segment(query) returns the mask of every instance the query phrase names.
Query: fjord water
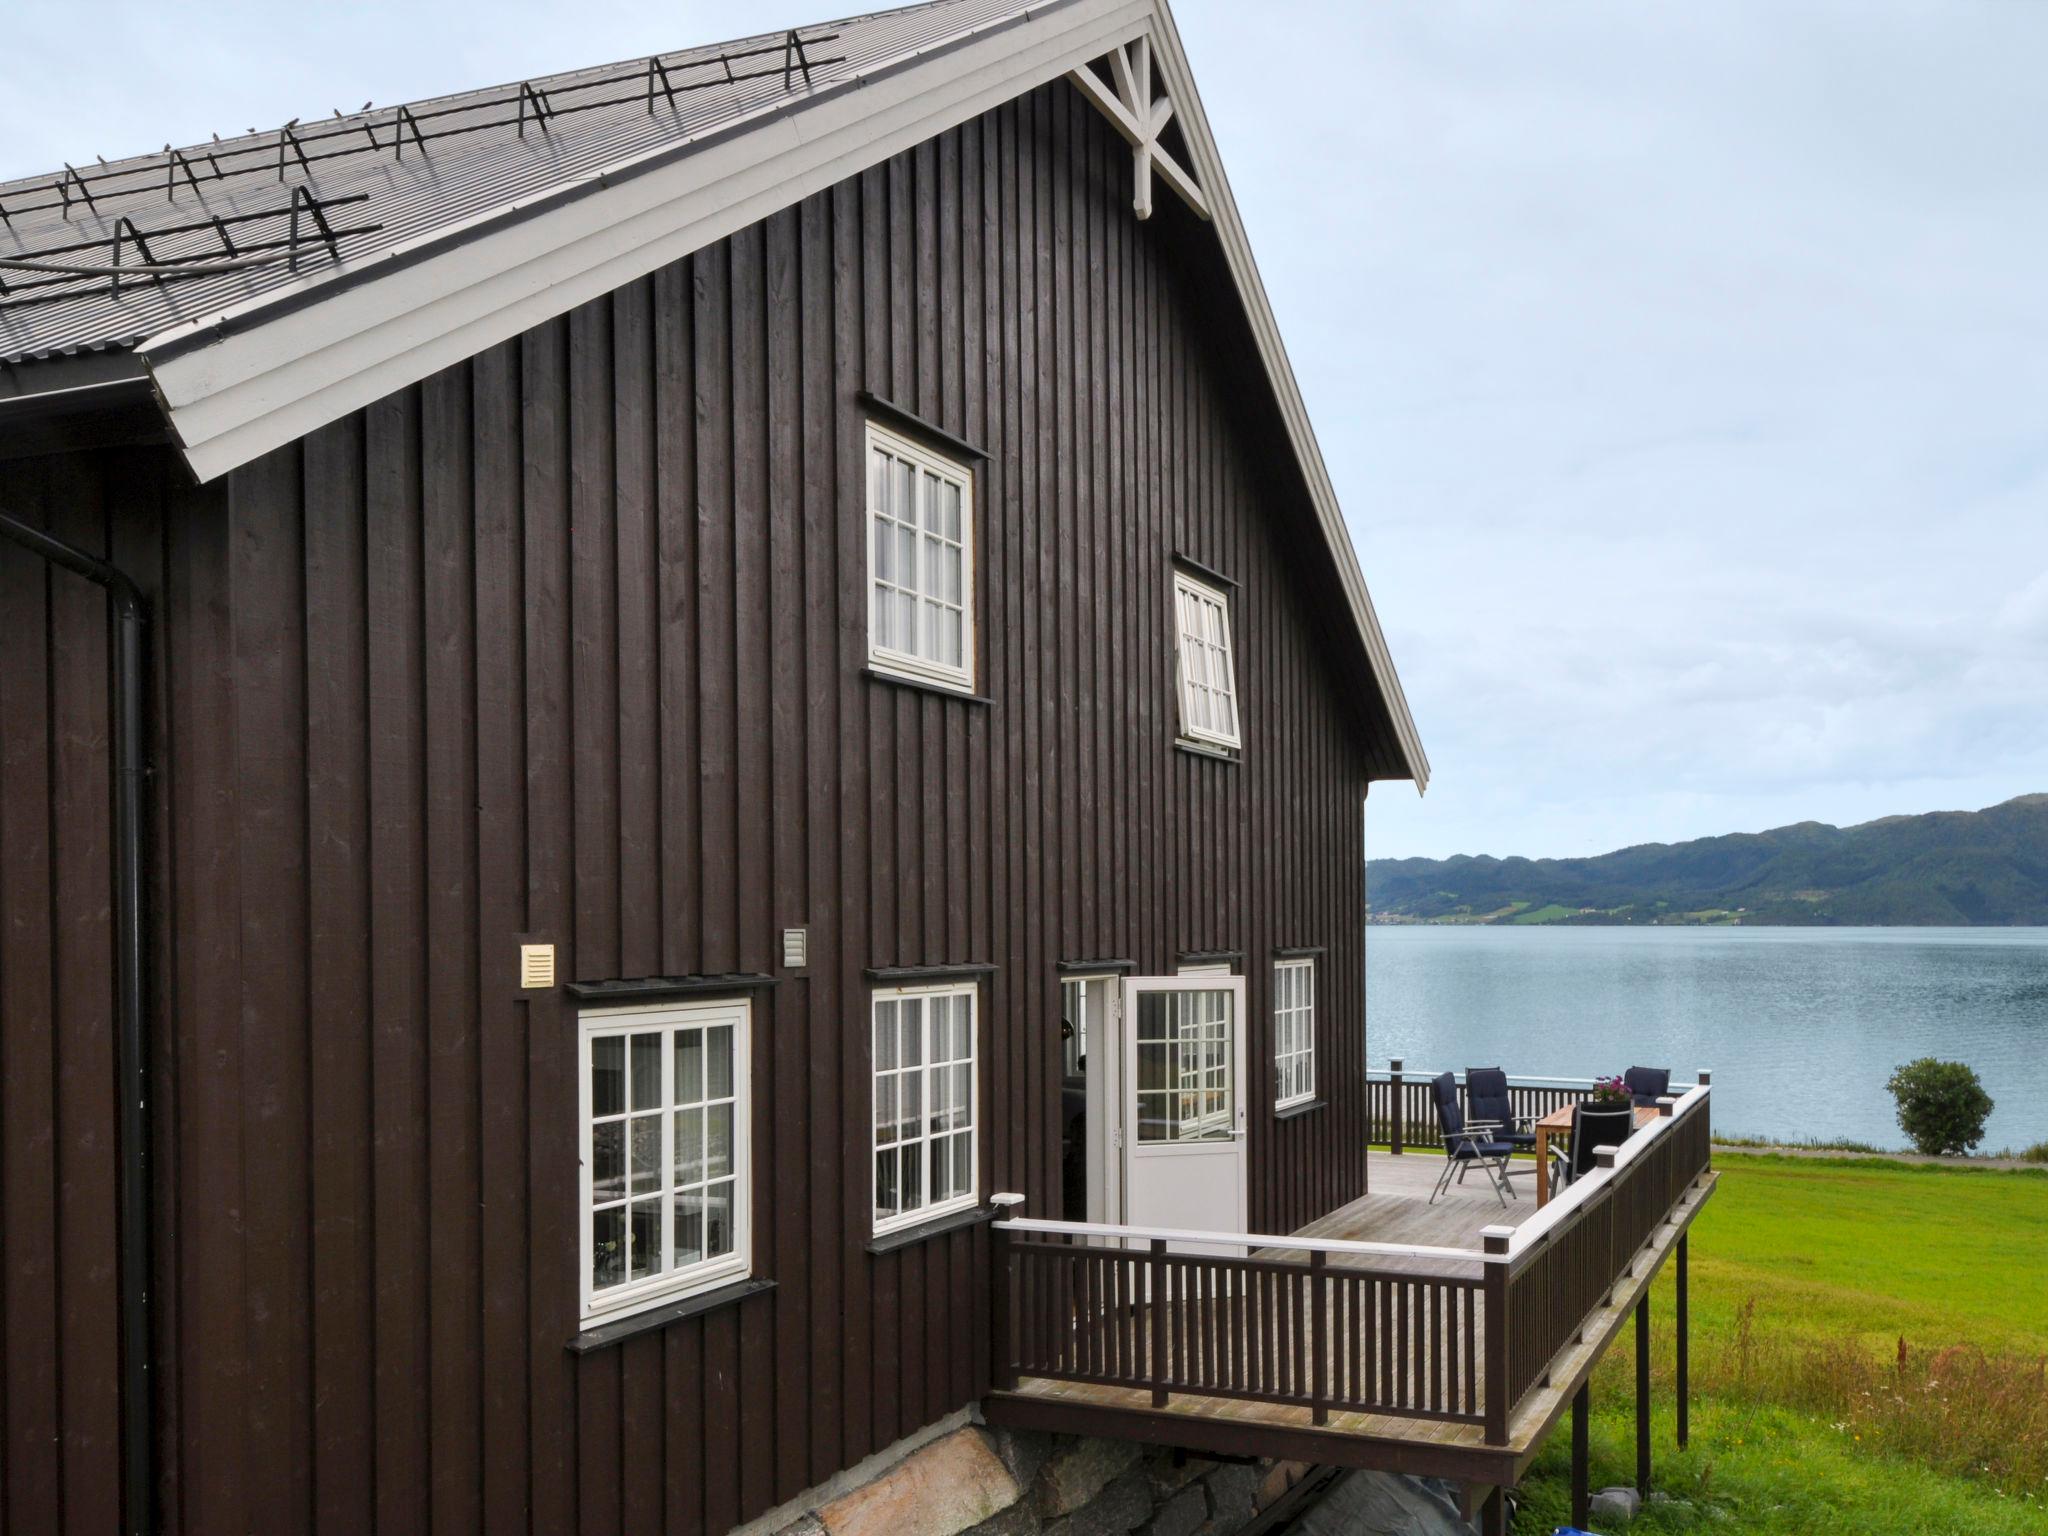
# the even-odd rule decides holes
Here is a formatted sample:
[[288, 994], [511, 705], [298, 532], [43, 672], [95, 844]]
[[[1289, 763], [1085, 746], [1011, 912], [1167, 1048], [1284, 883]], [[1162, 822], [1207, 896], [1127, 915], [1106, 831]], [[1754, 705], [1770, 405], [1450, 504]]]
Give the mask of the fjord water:
[[1981, 1152], [2048, 1139], [2048, 929], [1372, 926], [1367, 934], [1368, 1060], [1376, 1070], [1401, 1057], [1407, 1071], [1499, 1064], [1513, 1073], [1576, 1077], [1618, 1073], [1631, 1064], [1671, 1066], [1678, 1081], [1711, 1069], [1716, 1131], [1784, 1138], [1847, 1138], [1887, 1147], [1904, 1146], [1885, 1083], [1895, 1065], [1928, 1054], [1975, 1067], [1996, 1104]]

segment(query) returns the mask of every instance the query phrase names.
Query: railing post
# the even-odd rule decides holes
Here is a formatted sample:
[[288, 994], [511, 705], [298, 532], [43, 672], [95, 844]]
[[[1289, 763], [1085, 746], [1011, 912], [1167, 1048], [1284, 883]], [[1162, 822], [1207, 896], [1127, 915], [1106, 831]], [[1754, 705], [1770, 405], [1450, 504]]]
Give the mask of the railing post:
[[1404, 1150], [1405, 1100], [1403, 1089], [1403, 1061], [1399, 1058], [1390, 1060], [1390, 1149], [1393, 1154], [1400, 1155]]
[[[994, 1227], [991, 1260], [994, 1290], [992, 1326], [995, 1342], [993, 1369], [996, 1387], [1001, 1390], [1014, 1390], [1018, 1378], [1017, 1321], [1013, 1299], [1015, 1294], [1013, 1268], [1015, 1257], [1009, 1232], [999, 1224]], [[1022, 1195], [999, 1194], [991, 1197], [991, 1204], [997, 1206], [1004, 1218], [1012, 1217], [1023, 1202]]]
[[992, 1264], [994, 1284], [993, 1309], [993, 1327], [996, 1345], [994, 1366], [995, 1386], [1000, 1390], [1014, 1390], [1017, 1378], [1014, 1325], [1012, 1266], [1014, 1259], [1009, 1233], [998, 1225], [993, 1232]]
[[1167, 1271], [1164, 1259], [1167, 1245], [1165, 1239], [1153, 1238], [1150, 1243], [1149, 1275], [1150, 1291], [1152, 1406], [1165, 1407], [1168, 1400], [1167, 1384], [1170, 1357], [1167, 1330]]
[[[1509, 1375], [1510, 1363], [1509, 1332], [1507, 1312], [1508, 1264], [1503, 1260], [1484, 1264], [1483, 1286], [1484, 1312], [1485, 1441], [1491, 1445], [1505, 1444], [1508, 1439], [1508, 1420], [1511, 1407]], [[1492, 1225], [1480, 1233], [1487, 1256], [1506, 1255], [1514, 1229]]]
[[1327, 1283], [1327, 1253], [1317, 1249], [1310, 1254], [1310, 1280], [1312, 1329], [1310, 1333], [1311, 1365], [1311, 1400], [1312, 1422], [1320, 1426], [1328, 1422], [1328, 1376], [1330, 1343], [1328, 1326]]

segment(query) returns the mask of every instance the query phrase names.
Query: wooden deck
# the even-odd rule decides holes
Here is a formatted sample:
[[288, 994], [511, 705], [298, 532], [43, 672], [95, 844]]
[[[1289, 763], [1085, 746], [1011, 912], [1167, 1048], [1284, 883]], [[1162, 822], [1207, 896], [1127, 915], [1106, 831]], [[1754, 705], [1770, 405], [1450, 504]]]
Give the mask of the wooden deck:
[[[1323, 1324], [1305, 1328], [1331, 1356], [1316, 1366], [1318, 1400], [1331, 1401], [1320, 1424], [1306, 1403], [1263, 1400], [1245, 1389], [1277, 1382], [1280, 1396], [1300, 1396], [1305, 1373], [1298, 1359], [1290, 1377], [1285, 1359], [1310, 1311], [1278, 1309], [1280, 1372], [1259, 1361], [1258, 1300], [1232, 1294], [1259, 1279], [1240, 1271], [1220, 1285], [1175, 1281], [1162, 1349], [1180, 1378], [1209, 1385], [1169, 1392], [1163, 1405], [1143, 1386], [1019, 1373], [1013, 1389], [992, 1394], [984, 1406], [991, 1423], [1145, 1440], [1199, 1452], [1265, 1456], [1404, 1471], [1500, 1486], [1515, 1482], [1714, 1188], [1711, 1169], [1683, 1191], [1656, 1223], [1654, 1235], [1616, 1269], [1611, 1291], [1586, 1314], [1507, 1418], [1504, 1437], [1491, 1441], [1474, 1408], [1488, 1373], [1484, 1284], [1486, 1262], [1331, 1254], [1324, 1260]], [[1440, 1151], [1372, 1155], [1368, 1194], [1293, 1234], [1306, 1237], [1480, 1250], [1485, 1227], [1517, 1226], [1536, 1214], [1532, 1179], [1515, 1179], [1518, 1196], [1505, 1209], [1477, 1174], [1432, 1205], [1427, 1198], [1442, 1165]], [[1115, 1340], [1062, 1340], [1064, 1374], [1088, 1373], [1092, 1354], [1110, 1375], [1110, 1356], [1148, 1360], [1155, 1345], [1145, 1306], [1119, 1288], [1122, 1311], [1104, 1305], [1099, 1285], [1093, 1296], [1052, 1298], [1051, 1314], [1123, 1318], [1096, 1326], [1117, 1333]], [[1401, 1412], [1347, 1411], [1333, 1404], [1364, 1376], [1351, 1401], [1405, 1402]], [[1363, 1315], [1342, 1326], [1347, 1283], [1366, 1298]], [[1306, 1251], [1269, 1247], [1252, 1260], [1307, 1261]], [[1222, 1363], [1180, 1360], [1192, 1336], [1196, 1355], [1222, 1353]], [[1435, 1395], [1447, 1377], [1448, 1397]]]
[[[1533, 1178], [1522, 1172], [1510, 1180], [1514, 1195], [1504, 1207], [1482, 1174], [1475, 1169], [1462, 1185], [1455, 1183], [1432, 1206], [1427, 1199], [1442, 1171], [1444, 1156], [1438, 1149], [1423, 1149], [1399, 1155], [1374, 1151], [1368, 1158], [1368, 1194], [1299, 1229], [1299, 1236], [1432, 1246], [1481, 1248], [1481, 1231], [1490, 1226], [1516, 1226], [1537, 1212]], [[1533, 1169], [1525, 1160], [1515, 1165], [1518, 1169]]]

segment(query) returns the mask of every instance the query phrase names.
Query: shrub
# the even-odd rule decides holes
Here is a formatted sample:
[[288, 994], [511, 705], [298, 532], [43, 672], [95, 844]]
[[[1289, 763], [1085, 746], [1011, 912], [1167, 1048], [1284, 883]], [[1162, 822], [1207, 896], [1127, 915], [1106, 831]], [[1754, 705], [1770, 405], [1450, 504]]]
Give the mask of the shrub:
[[2048, 1140], [2043, 1140], [2021, 1150], [2017, 1155], [2020, 1160], [2031, 1163], [2048, 1164]]
[[1886, 1084], [1896, 1100], [1898, 1122], [1919, 1152], [1931, 1155], [1961, 1154], [1980, 1144], [1993, 1103], [1974, 1071], [1963, 1063], [1943, 1062], [1929, 1056], [1898, 1067]]

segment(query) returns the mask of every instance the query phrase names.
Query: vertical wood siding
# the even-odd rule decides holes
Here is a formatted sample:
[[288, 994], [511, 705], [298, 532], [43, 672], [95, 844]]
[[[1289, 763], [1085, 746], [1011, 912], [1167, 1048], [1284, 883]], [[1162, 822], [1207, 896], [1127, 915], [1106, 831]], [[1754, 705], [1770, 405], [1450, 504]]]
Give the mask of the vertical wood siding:
[[[1304, 498], [1204, 232], [1170, 208], [1146, 226], [1130, 218], [1128, 151], [1062, 84], [1035, 93], [196, 491], [150, 452], [5, 467], [5, 498], [141, 573], [158, 613], [161, 1115], [166, 1492], [174, 1531], [720, 1533], [966, 1402], [988, 1384], [986, 1229], [869, 1255], [867, 967], [984, 961], [980, 1183], [1056, 1213], [1060, 1194], [1058, 961], [1116, 955], [1163, 974], [1184, 950], [1241, 949], [1250, 986], [1251, 1220], [1284, 1231], [1362, 1193], [1365, 1178], [1361, 691]], [[0, 549], [0, 1229], [1, 1525], [23, 1530], [109, 1530], [116, 1434], [104, 608], [96, 591]], [[553, 940], [567, 978], [776, 971], [781, 927], [808, 926], [812, 961], [755, 1004], [756, 1260], [775, 1291], [584, 1357], [567, 1353], [578, 1310], [574, 1015], [563, 997], [514, 989], [519, 940]], [[977, 490], [980, 705], [867, 677], [861, 388], [987, 448]], [[1235, 764], [1175, 751], [1170, 557], [1177, 550], [1230, 575], [1245, 749]], [[1319, 1111], [1272, 1120], [1271, 951], [1325, 945], [1317, 970]]]

